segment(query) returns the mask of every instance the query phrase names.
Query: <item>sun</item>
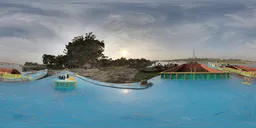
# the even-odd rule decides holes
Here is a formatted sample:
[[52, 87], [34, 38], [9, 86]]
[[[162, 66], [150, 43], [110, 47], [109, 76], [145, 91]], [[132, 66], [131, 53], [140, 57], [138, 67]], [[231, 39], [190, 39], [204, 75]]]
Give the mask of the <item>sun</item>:
[[126, 57], [127, 55], [127, 51], [125, 50], [121, 50], [121, 53], [122, 57]]

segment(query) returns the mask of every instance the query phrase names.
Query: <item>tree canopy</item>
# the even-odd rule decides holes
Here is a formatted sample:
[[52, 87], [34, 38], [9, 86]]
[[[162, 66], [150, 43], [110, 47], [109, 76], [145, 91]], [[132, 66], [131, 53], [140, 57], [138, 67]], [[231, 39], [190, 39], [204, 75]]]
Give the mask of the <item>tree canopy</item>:
[[67, 46], [66, 44], [66, 48], [64, 51], [65, 55], [66, 54], [70, 64], [78, 64], [81, 66], [87, 63], [92, 64], [96, 63], [96, 62], [99, 58], [103, 56], [104, 48], [105, 46], [104, 41], [101, 41], [97, 40], [95, 35], [91, 32], [90, 33], [86, 33], [86, 35], [84, 36], [78, 36], [73, 39], [71, 43], [70, 41]]
[[50, 55], [44, 54], [42, 58], [43, 58], [43, 64], [49, 65], [53, 65], [55, 62], [56, 57], [54, 55]]
[[37, 66], [39, 64], [37, 63], [29, 62], [25, 62], [26, 63], [23, 65], [27, 66]]
[[148, 66], [152, 64], [149, 60], [143, 59], [131, 59], [127, 60], [126, 58], [122, 58], [114, 60], [111, 59], [104, 55], [103, 53], [105, 49], [105, 44], [103, 40], [101, 41], [97, 39], [95, 35], [91, 32], [90, 33], [86, 33], [83, 37], [83, 35], [79, 36], [73, 38], [71, 42], [67, 42], [69, 43], [65, 46], [64, 53], [64, 55], [59, 55], [57, 56], [45, 54], [42, 56], [43, 60], [43, 63], [51, 67], [60, 68], [72, 66], [77, 66], [81, 67], [85, 65], [85, 64], [89, 64], [95, 66], [99, 66], [103, 67], [110, 66], [127, 66], [136, 68], [140, 68], [146, 66]]

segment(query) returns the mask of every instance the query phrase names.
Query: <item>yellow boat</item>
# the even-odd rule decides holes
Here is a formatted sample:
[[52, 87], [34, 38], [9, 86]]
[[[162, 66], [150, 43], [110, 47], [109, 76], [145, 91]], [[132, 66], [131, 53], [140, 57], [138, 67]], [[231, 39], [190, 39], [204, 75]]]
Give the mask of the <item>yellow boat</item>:
[[242, 82], [240, 83], [244, 84], [249, 85], [251, 84], [251, 79], [253, 78], [248, 77], [244, 77]]
[[76, 87], [76, 81], [74, 77], [70, 77], [64, 80], [59, 79], [55, 80], [54, 84], [54, 88], [57, 89], [75, 89]]

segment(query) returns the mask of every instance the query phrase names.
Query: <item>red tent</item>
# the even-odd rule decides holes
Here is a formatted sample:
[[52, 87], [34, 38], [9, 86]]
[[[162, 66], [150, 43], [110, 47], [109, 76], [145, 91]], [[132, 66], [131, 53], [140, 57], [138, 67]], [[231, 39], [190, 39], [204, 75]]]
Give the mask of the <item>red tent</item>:
[[18, 70], [14, 69], [0, 68], [0, 72], [2, 75], [2, 73], [15, 74], [21, 74]]
[[244, 66], [237, 65], [235, 66], [241, 69], [246, 71], [250, 71], [255, 72], [256, 70], [256, 68], [252, 68]]

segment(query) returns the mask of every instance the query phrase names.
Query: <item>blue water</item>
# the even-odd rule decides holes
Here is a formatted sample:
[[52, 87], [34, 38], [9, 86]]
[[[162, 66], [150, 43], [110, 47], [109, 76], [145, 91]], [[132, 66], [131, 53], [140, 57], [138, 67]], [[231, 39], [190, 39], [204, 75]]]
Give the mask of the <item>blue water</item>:
[[155, 84], [147, 89], [137, 90], [119, 89], [99, 86], [76, 77], [77, 87], [75, 91], [59, 91], [54, 89], [54, 83], [56, 76], [26, 83], [0, 83], [0, 128], [92, 128], [182, 128], [220, 128], [224, 127], [241, 128], [256, 128], [256, 84], [252, 83], [250, 86], [241, 84], [241, 79], [233, 77], [229, 80], [195, 81], [183, 81], [161, 80], [159, 76], [149, 80]]

